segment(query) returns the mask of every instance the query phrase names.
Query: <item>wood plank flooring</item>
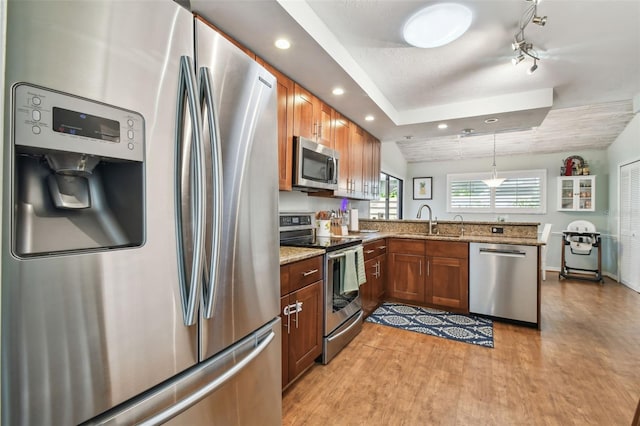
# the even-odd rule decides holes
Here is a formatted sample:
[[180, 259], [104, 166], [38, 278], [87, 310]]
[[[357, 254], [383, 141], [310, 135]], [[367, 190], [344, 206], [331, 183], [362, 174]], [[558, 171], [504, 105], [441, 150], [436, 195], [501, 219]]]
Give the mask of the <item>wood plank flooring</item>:
[[607, 279], [604, 285], [589, 282], [557, 280], [557, 273], [547, 273], [547, 281], [542, 284], [542, 330], [494, 322], [494, 349], [486, 348], [365, 322], [362, 332], [327, 366], [315, 365], [283, 394], [283, 425], [630, 425], [640, 396], [640, 294]]

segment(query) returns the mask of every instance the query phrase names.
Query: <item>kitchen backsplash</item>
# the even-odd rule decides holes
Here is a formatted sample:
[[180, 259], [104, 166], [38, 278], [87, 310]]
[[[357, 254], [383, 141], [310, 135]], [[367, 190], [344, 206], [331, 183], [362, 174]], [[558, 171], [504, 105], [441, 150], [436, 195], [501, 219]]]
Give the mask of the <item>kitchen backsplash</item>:
[[[305, 192], [295, 191], [288, 192], [284, 191], [279, 191], [279, 211], [284, 212], [315, 212], [323, 210], [337, 210], [341, 209], [342, 198], [336, 198], [309, 196]], [[349, 204], [349, 208], [357, 208], [359, 211], [359, 217], [364, 218], [368, 217], [369, 211], [369, 201], [348, 200]]]

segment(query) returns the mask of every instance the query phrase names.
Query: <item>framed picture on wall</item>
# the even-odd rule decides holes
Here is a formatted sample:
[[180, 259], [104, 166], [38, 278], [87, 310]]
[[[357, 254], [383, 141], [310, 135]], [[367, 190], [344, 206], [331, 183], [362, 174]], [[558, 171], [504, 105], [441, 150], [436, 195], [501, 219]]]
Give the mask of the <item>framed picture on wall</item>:
[[432, 200], [432, 177], [419, 177], [417, 178], [413, 178], [413, 199], [416, 200], [422, 199], [427, 200]]

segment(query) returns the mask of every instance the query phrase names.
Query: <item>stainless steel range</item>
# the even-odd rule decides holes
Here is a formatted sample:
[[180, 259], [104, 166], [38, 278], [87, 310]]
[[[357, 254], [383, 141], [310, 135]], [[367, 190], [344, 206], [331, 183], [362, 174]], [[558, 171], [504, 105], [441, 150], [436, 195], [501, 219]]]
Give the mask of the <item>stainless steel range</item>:
[[280, 213], [280, 246], [319, 248], [325, 249], [324, 264], [324, 309], [323, 348], [322, 363], [326, 364], [362, 330], [363, 314], [361, 307], [361, 300], [357, 283], [355, 285], [345, 278], [345, 271], [357, 271], [358, 256], [362, 256], [362, 240], [351, 237], [342, 236], [332, 237], [316, 237], [314, 229], [315, 220], [312, 213]]

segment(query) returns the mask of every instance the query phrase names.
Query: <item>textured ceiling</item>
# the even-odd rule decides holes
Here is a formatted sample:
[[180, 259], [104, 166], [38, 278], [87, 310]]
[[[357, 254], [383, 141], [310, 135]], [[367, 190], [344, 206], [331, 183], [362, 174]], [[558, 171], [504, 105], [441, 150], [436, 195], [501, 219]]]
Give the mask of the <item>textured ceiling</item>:
[[[412, 13], [435, 1], [367, 0], [245, 0], [237, 1], [191, 0], [192, 8], [384, 142], [397, 142], [408, 161], [491, 155], [492, 143], [486, 145], [483, 137], [458, 139], [460, 128], [472, 127], [479, 133], [539, 127], [535, 130], [519, 131], [511, 137], [501, 134], [497, 141], [503, 152], [516, 153], [546, 152], [550, 150], [606, 147], [614, 140], [631, 116], [630, 99], [640, 91], [640, 0], [541, 0], [537, 14], [549, 16], [545, 27], [529, 24], [524, 34], [541, 56], [539, 68], [532, 76], [526, 73], [529, 62], [514, 67], [510, 62], [512, 55], [510, 44], [522, 14], [530, 3], [524, 0], [456, 0], [473, 9], [474, 19], [468, 32], [449, 45], [434, 49], [421, 49], [409, 46], [401, 39], [401, 28]], [[273, 39], [287, 35], [292, 41], [292, 48], [285, 52], [273, 49]], [[546, 90], [551, 94], [546, 108], [528, 94]], [[481, 119], [489, 116], [500, 116], [500, 123], [485, 127]], [[477, 149], [460, 149], [463, 139], [476, 139]], [[337, 84], [345, 88], [346, 94], [338, 99], [330, 93]], [[453, 124], [445, 131], [437, 130], [436, 124], [443, 121]], [[377, 117], [372, 123], [364, 121], [366, 113]], [[580, 123], [580, 132], [569, 133]], [[552, 111], [544, 118], [549, 105]]]

